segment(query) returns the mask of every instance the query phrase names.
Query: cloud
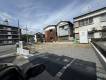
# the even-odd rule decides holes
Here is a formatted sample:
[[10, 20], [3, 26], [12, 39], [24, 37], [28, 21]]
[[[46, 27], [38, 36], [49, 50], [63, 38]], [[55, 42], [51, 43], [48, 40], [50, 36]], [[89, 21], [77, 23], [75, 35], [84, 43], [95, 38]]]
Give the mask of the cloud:
[[82, 12], [80, 13], [84, 14], [88, 12], [90, 12], [97, 9], [104, 7], [106, 7], [106, 0], [92, 0], [92, 1], [88, 3], [90, 4], [87, 4], [82, 8]]
[[57, 24], [59, 21], [64, 20], [68, 20], [73, 22], [73, 18], [82, 14], [84, 14], [89, 11], [92, 11], [98, 8], [103, 8], [101, 7], [106, 6], [106, 1], [104, 0], [97, 0], [99, 1], [95, 0], [83, 0], [85, 1], [79, 0], [73, 0], [71, 4], [71, 1], [68, 5], [67, 3], [67, 6], [60, 7], [62, 8], [60, 10], [56, 10], [53, 14], [53, 11], [49, 18], [45, 21], [44, 20], [44, 25], [55, 24]]
[[[87, 12], [89, 5], [90, 7], [90, 8], [92, 11], [95, 6], [91, 6], [95, 3], [97, 4], [95, 0], [93, 1], [85, 0], [87, 1], [80, 2], [80, 0], [76, 1], [77, 0], [73, 0], [72, 4], [71, 2], [66, 5], [67, 6], [62, 6], [61, 8], [53, 10], [52, 12], [49, 12], [49, 10], [46, 10], [44, 6], [42, 9], [42, 6], [39, 6], [35, 7], [37, 6], [32, 6], [25, 8], [23, 12], [27, 14], [23, 16], [25, 16], [30, 19], [32, 20], [28, 22], [27, 20], [26, 23], [27, 21], [33, 28], [34, 29], [38, 29], [36, 30], [42, 31], [43, 27], [48, 26], [46, 25], [56, 24], [60, 21], [65, 20], [73, 21], [73, 19], [74, 17], [82, 14]], [[31, 19], [30, 15], [34, 15], [33, 16]], [[35, 10], [35, 15], [33, 11], [33, 10]], [[32, 11], [30, 12], [28, 14], [28, 11]], [[33, 29], [32, 31], [34, 31]]]
[[[59, 21], [64, 20], [68, 20], [72, 22], [73, 22], [73, 18], [79, 15], [86, 13], [89, 9], [92, 10], [103, 7], [104, 6], [106, 6], [106, 0], [51, 0], [53, 1], [49, 0], [10, 0], [8, 3], [6, 0], [2, 0], [3, 3], [4, 1], [4, 4], [0, 3], [0, 10], [3, 10], [1, 11], [0, 12], [0, 18], [3, 20], [7, 18], [11, 20], [14, 25], [15, 22], [17, 26], [17, 22], [18, 18], [20, 21], [20, 25], [21, 25], [25, 27], [27, 25], [30, 31], [34, 32], [41, 31], [42, 31], [43, 27], [46, 27], [48, 25], [57, 24]], [[5, 6], [2, 5], [6, 4], [5, 5]], [[12, 7], [14, 8], [11, 8]]]
[[9, 14], [5, 12], [0, 12], [0, 18], [3, 20], [8, 19], [8, 20], [12, 19], [12, 16]]
[[[71, 20], [72, 21], [74, 16], [75, 16], [81, 12], [81, 8], [85, 6], [86, 5], [85, 2], [79, 3], [81, 2], [74, 0], [76, 1], [74, 1], [71, 3], [67, 4], [67, 6], [63, 6], [60, 10], [56, 10], [55, 12], [51, 14], [49, 18], [45, 21], [44, 22], [45, 25], [52, 24], [57, 24], [57, 22], [64, 20], [69, 20], [70, 21]], [[79, 6], [79, 4], [80, 4], [80, 5]], [[78, 5], [78, 6], [77, 7], [77, 5]]]

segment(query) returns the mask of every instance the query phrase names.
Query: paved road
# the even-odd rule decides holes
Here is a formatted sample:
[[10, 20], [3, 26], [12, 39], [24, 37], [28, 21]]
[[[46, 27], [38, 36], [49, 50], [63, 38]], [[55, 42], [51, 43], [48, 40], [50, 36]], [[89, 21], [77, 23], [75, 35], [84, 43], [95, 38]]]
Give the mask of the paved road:
[[[40, 76], [39, 76], [31, 80], [61, 80], [59, 79], [64, 80], [96, 80], [96, 67], [95, 63], [90, 62], [77, 59], [71, 58], [72, 57], [63, 56], [59, 56], [55, 54], [44, 53], [46, 54], [41, 54], [37, 56], [31, 57], [31, 59], [30, 63], [26, 64], [23, 66], [25, 70], [29, 67], [36, 64], [43, 63], [46, 67], [45, 73], [44, 71]], [[32, 59], [33, 57], [33, 61]], [[63, 74], [60, 74], [61, 73]]]
[[[87, 62], [96, 63], [96, 68], [97, 74], [96, 72], [98, 79], [99, 80], [106, 80], [106, 71], [105, 73], [104, 69], [101, 64], [94, 51], [91, 47], [90, 45], [86, 44], [80, 44], [64, 43], [59, 44], [61, 43], [51, 43], [49, 44], [43, 44], [36, 47], [36, 51], [39, 53], [45, 55], [42, 57], [46, 58], [48, 58], [44, 56], [47, 54], [54, 55], [52, 54], [57, 55], [54, 57], [50, 56], [49, 57], [49, 58], [54, 60], [52, 62], [53, 64], [51, 64], [51, 62], [47, 60], [46, 64], [49, 63], [50, 63], [49, 66], [48, 71], [49, 70], [54, 73], [49, 74], [51, 73], [49, 73], [46, 71], [40, 75], [38, 76], [36, 80], [44, 80], [39, 78], [41, 78], [41, 76], [42, 76], [49, 80], [48, 78], [53, 78], [50, 80], [54, 80], [53, 76], [51, 76], [51, 74], [53, 75], [58, 73], [59, 70], [60, 72], [61, 65], [57, 65], [53, 62], [55, 62], [61, 64], [61, 62], [62, 60], [58, 62], [55, 60], [59, 60], [61, 59], [56, 57], [56, 56], [64, 56], [69, 57], [70, 60], [68, 61], [71, 61], [71, 59], [76, 59]], [[22, 62], [28, 62], [26, 61], [23, 59], [18, 58], [18, 60], [14, 59], [13, 59], [12, 63], [16, 64], [20, 64], [21, 66]], [[29, 62], [29, 63], [33, 65], [34, 64], [39, 62], [39, 60], [41, 61], [45, 61], [45, 60], [37, 59], [36, 60], [36, 56], [29, 58], [29, 61], [31, 61], [33, 57], [33, 59], [35, 59], [32, 64], [32, 62]], [[63, 60], [67, 62], [67, 59], [63, 59]], [[49, 69], [50, 67], [50, 65], [52, 69]], [[28, 66], [30, 65], [25, 65]], [[48, 75], [49, 77], [46, 76]], [[54, 63], [55, 65], [53, 65]], [[58, 78], [57, 80], [59, 80]], [[54, 66], [56, 67], [53, 67]]]
[[36, 47], [37, 52], [44, 54], [46, 53], [59, 55], [60, 56], [64, 56], [62, 55], [67, 56], [73, 58], [80, 59], [81, 60], [88, 61], [96, 63], [96, 68], [97, 72], [98, 80], [105, 80], [106, 78], [106, 72], [103, 67], [101, 63], [95, 53], [95, 52], [90, 45], [86, 44], [79, 44], [65, 43], [49, 43], [47, 44], [39, 45], [37, 49]]
[[9, 54], [13, 54], [14, 53], [15, 55], [16, 51], [16, 46], [14, 45], [6, 45], [4, 46], [0, 46], [0, 56]]

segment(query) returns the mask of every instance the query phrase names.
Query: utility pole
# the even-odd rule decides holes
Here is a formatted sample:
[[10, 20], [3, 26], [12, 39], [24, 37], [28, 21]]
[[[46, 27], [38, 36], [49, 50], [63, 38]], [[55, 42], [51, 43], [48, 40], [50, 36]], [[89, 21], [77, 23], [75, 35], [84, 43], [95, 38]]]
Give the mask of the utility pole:
[[26, 27], [26, 32], [27, 42], [28, 44], [28, 34], [27, 33], [28, 29], [27, 28], [27, 24]]
[[18, 21], [18, 30], [19, 42], [20, 40], [20, 28], [19, 19]]

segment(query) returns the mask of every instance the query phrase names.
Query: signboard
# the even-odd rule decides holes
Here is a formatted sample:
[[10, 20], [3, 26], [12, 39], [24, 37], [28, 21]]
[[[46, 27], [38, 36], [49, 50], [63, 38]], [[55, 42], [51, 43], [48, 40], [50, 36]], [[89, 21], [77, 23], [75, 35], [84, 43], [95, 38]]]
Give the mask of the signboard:
[[88, 31], [79, 31], [80, 43], [88, 43]]

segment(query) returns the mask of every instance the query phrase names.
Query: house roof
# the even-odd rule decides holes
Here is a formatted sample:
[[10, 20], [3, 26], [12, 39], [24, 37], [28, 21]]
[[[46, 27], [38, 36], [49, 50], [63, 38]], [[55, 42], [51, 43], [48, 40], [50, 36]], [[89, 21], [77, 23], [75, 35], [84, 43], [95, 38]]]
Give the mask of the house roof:
[[44, 31], [46, 28], [53, 27], [53, 26], [56, 27], [56, 25], [49, 25], [43, 28]]
[[78, 16], [72, 19], [76, 19], [87, 15], [90, 14], [103, 10], [105, 10], [106, 8], [106, 7], [104, 7], [99, 9], [98, 9], [91, 12], [89, 12], [85, 14]]
[[69, 21], [61, 21], [56, 25], [58, 25], [63, 22], [67, 22], [69, 24], [73, 24]]

